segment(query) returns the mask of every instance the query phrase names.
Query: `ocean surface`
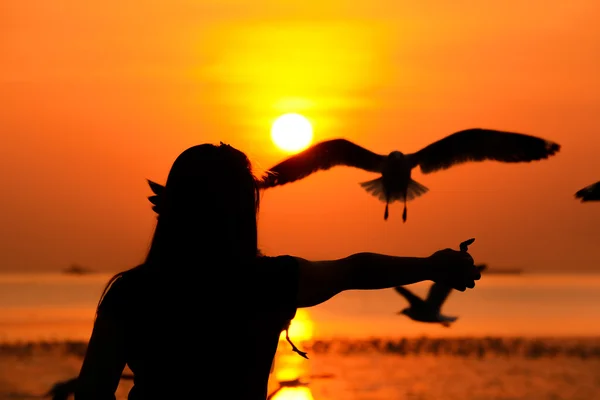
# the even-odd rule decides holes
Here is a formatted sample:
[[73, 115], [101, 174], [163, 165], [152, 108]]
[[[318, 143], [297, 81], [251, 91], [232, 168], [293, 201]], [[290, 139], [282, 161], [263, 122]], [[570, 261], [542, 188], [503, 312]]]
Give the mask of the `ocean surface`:
[[[501, 275], [487, 274], [470, 292], [452, 292], [443, 309], [444, 314], [459, 316], [452, 327], [419, 323], [397, 314], [405, 305], [405, 301], [392, 290], [346, 292], [335, 297], [325, 304], [309, 309], [299, 309], [290, 331], [291, 340], [308, 351], [310, 360], [306, 360], [291, 352], [287, 342], [281, 341], [269, 388], [273, 393], [283, 381], [283, 386], [272, 400], [311, 399], [377, 400], [390, 399], [494, 399], [498, 400], [535, 399], [600, 399], [600, 274], [539, 274]], [[58, 274], [0, 274], [0, 399], [19, 399], [40, 398], [55, 382], [71, 378], [78, 373], [85, 345], [91, 331], [95, 307], [109, 274], [72, 275]], [[117, 399], [125, 399], [132, 382], [123, 378]], [[428, 289], [427, 282], [409, 286], [416, 294], [425, 295]], [[303, 384], [284, 383], [299, 378]], [[232, 380], [236, 364], [232, 359]]]

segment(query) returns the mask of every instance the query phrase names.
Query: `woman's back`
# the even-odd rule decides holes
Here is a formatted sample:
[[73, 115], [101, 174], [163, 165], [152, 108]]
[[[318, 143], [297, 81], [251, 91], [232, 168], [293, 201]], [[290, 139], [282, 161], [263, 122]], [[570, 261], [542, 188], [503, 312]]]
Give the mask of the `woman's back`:
[[258, 257], [256, 265], [246, 268], [243, 276], [231, 276], [225, 273], [218, 276], [203, 276], [177, 281], [161, 275], [146, 266], [142, 266], [127, 272], [113, 283], [99, 307], [99, 314], [104, 313], [116, 319], [122, 332], [126, 361], [134, 375], [134, 385], [129, 398], [167, 398], [199, 396], [205, 391], [226, 390], [227, 397], [264, 399], [270, 369], [281, 332], [295, 315], [298, 280], [298, 267], [293, 257]]

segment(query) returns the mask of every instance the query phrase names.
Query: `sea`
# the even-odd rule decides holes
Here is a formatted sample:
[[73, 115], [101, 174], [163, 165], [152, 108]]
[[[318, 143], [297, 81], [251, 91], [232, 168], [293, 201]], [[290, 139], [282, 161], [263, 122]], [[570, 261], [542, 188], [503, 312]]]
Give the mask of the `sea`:
[[[382, 400], [386, 399], [427, 400], [555, 400], [600, 399], [600, 274], [578, 274], [523, 273], [521, 274], [486, 274], [473, 290], [451, 293], [442, 309], [444, 314], [459, 317], [450, 327], [413, 321], [399, 313], [407, 304], [393, 289], [345, 292], [316, 307], [299, 309], [290, 329], [290, 338], [310, 357], [306, 360], [293, 352], [282, 334], [269, 385], [270, 400]], [[0, 277], [0, 399], [41, 399], [57, 383], [74, 377], [78, 374], [87, 341], [91, 332], [96, 304], [110, 275], [93, 273], [80, 275], [57, 273], [2, 273]], [[117, 392], [117, 399], [125, 399], [132, 383], [126, 370]], [[424, 282], [406, 286], [419, 296], [426, 296], [430, 283]], [[235, 363], [232, 359], [232, 371], [225, 371], [235, 382]], [[227, 399], [227, 388], [218, 388], [220, 397]], [[197, 398], [212, 397], [216, 395], [199, 393]]]

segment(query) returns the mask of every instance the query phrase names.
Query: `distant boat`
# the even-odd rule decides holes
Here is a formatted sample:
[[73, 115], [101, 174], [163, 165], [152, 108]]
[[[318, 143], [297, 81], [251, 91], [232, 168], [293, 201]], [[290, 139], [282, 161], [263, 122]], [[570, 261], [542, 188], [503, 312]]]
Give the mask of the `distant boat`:
[[89, 269], [88, 269], [76, 264], [74, 264], [63, 270], [63, 273], [68, 274], [78, 275], [82, 275], [87, 274], [95, 272]]

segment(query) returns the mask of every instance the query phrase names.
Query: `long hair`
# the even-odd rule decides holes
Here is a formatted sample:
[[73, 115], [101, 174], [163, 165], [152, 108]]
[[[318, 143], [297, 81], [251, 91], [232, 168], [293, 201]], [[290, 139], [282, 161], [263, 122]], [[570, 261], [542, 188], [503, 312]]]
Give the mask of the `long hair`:
[[[203, 265], [212, 264], [210, 270], [219, 275], [218, 265], [237, 266], [242, 274], [260, 253], [258, 249], [257, 216], [260, 200], [260, 192], [257, 180], [253, 174], [250, 161], [244, 153], [222, 142], [219, 146], [204, 144], [191, 147], [180, 154], [173, 163], [156, 209], [158, 216], [152, 241], [144, 263], [133, 269], [155, 271], [162, 275], [203, 274]], [[104, 289], [100, 302], [112, 284], [128, 271], [123, 271], [112, 277]]]

